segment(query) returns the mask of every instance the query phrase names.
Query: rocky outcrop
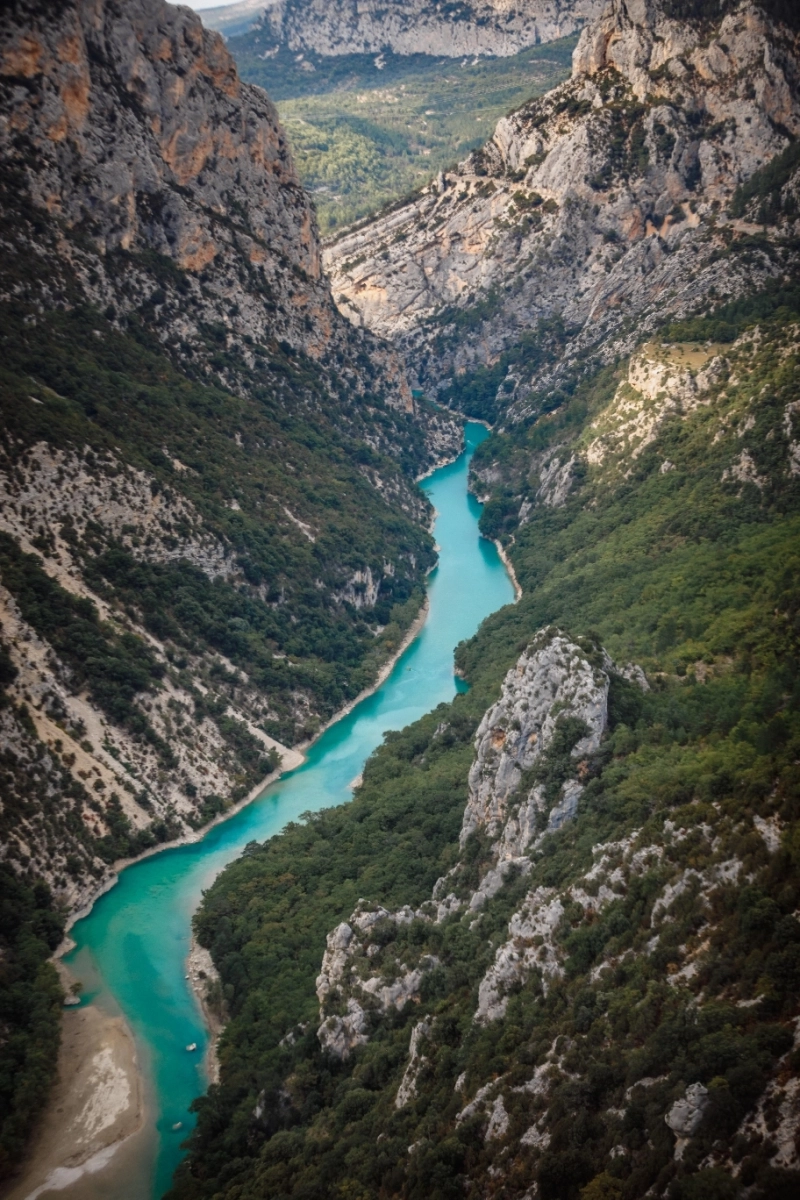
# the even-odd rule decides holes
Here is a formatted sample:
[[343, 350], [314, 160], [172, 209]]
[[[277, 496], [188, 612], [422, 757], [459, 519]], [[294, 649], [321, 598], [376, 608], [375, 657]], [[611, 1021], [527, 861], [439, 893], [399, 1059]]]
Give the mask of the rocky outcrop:
[[[108, 313], [121, 327], [136, 313], [181, 365], [211, 373], [235, 389], [252, 388], [262, 346], [280, 342], [318, 362], [336, 363], [356, 396], [377, 384], [390, 406], [411, 414], [414, 406], [406, 377], [393, 351], [370, 338], [357, 340], [338, 316], [322, 274], [315, 211], [300, 185], [276, 110], [263, 90], [242, 82], [219, 34], [205, 29], [196, 13], [157, 0], [70, 2], [44, 17], [36, 4], [16, 0], [0, 21], [0, 155], [5, 165], [4, 267], [0, 279], [0, 298], [53, 308], [83, 300]], [[160, 256], [174, 264], [174, 271], [158, 265]]]
[[[514, 415], [525, 413], [531, 389], [553, 387], [564, 362], [594, 347], [603, 358], [615, 357], [670, 314], [685, 314], [705, 296], [732, 297], [790, 267], [791, 253], [780, 247], [774, 254], [744, 246], [755, 226], [725, 213], [736, 188], [785, 147], [800, 130], [800, 45], [796, 34], [774, 22], [755, 4], [744, 4], [711, 28], [667, 20], [656, 2], [629, 4], [614, 0], [602, 18], [585, 28], [575, 52], [572, 80], [500, 121], [490, 142], [404, 205], [335, 239], [324, 250], [339, 308], [354, 322], [392, 337], [406, 352], [425, 385], [433, 390], [480, 364], [490, 364], [540, 323], [557, 317], [568, 330], [567, 345], [551, 346], [543, 327], [534, 366], [510, 368], [498, 400]], [[466, 339], [458, 333], [465, 320], [473, 333]], [[797, 217], [786, 216], [787, 233]]]
[[395, 1108], [399, 1109], [405, 1106], [415, 1097], [417, 1090], [417, 1078], [420, 1071], [425, 1065], [427, 1060], [421, 1048], [431, 1031], [432, 1023], [427, 1020], [423, 1020], [414, 1025], [410, 1038], [408, 1063], [399, 1087], [395, 1100]]
[[[501, 698], [485, 715], [476, 734], [476, 758], [469, 775], [470, 793], [462, 822], [461, 844], [477, 829], [482, 826], [490, 836], [496, 836], [505, 822], [509, 796], [518, 790], [523, 772], [531, 768], [551, 744], [558, 722], [572, 717], [586, 729], [571, 750], [576, 760], [596, 750], [606, 722], [609, 679], [605, 672], [593, 667], [582, 649], [559, 632], [548, 630], [539, 634], [504, 680]], [[530, 817], [525, 813], [517, 822], [529, 829]], [[518, 833], [513, 844], [518, 845], [523, 840]], [[540, 805], [533, 800], [534, 812]]]
[[383, 921], [398, 925], [409, 924], [418, 914], [407, 907], [392, 913], [380, 907], [366, 907], [362, 901], [348, 922], [342, 922], [327, 938], [327, 945], [316, 987], [322, 1021], [318, 1030], [318, 1037], [323, 1048], [335, 1057], [344, 1060], [359, 1046], [368, 1041], [370, 1025], [368, 1014], [402, 1010], [408, 1002], [419, 1002], [419, 991], [425, 974], [437, 965], [436, 957], [424, 955], [414, 969], [390, 959], [381, 960], [381, 975], [370, 973], [368, 964], [381, 954], [381, 940], [373, 935], [373, 928]]
[[635, 461], [656, 438], [665, 422], [673, 416], [685, 417], [700, 406], [711, 402], [714, 386], [719, 384], [728, 369], [725, 357], [711, 348], [701, 347], [690, 349], [682, 346], [674, 352], [665, 347], [646, 346], [629, 360], [627, 381], [620, 384], [612, 402], [591, 425], [584, 441], [586, 461], [594, 467], [622, 466], [628, 475], [634, 468]]
[[[354, 54], [381, 54], [389, 51], [401, 55], [421, 54], [454, 57], [481, 55], [510, 56], [529, 46], [567, 36], [601, 11], [602, 0], [473, 0], [457, 6], [432, 6], [420, 0], [395, 0], [390, 4], [369, 0], [356, 4], [349, 0], [278, 0], [264, 5], [264, 11], [253, 41], [266, 58], [283, 46], [292, 51], [327, 56]], [[210, 17], [216, 28], [231, 19], [222, 9]]]
[[[607, 655], [573, 642], [557, 629], [544, 629], [534, 639], [505, 678], [499, 700], [486, 713], [475, 735], [476, 756], [469, 774], [469, 795], [462, 822], [461, 845], [480, 830], [494, 840], [477, 887], [461, 883], [464, 867], [460, 862], [436, 883], [431, 900], [415, 911], [408, 906], [394, 912], [362, 902], [352, 916], [329, 934], [317, 986], [322, 1021], [318, 1033], [322, 1046], [341, 1059], [368, 1040], [367, 1007], [380, 1014], [419, 1001], [424, 976], [438, 965], [437, 957], [424, 953], [413, 967], [391, 958], [391, 939], [380, 931], [418, 921], [437, 924], [460, 912], [477, 914], [503, 887], [511, 874], [528, 874], [532, 856], [542, 841], [575, 819], [583, 786], [577, 777], [597, 750], [606, 726], [609, 672], [617, 670]], [[562, 898], [551, 889], [534, 888], [509, 924], [510, 941], [502, 946], [480, 987], [476, 1019], [485, 1023], [504, 1015], [508, 990], [536, 969], [543, 981], [562, 974], [561, 956], [553, 940], [569, 900], [587, 903], [586, 893], [579, 888]], [[535, 781], [520, 801], [517, 797], [522, 780], [553, 752], [560, 756], [563, 781], [554, 787]], [[431, 1032], [424, 1019], [412, 1039], [409, 1063], [395, 1105], [402, 1108], [412, 1099], [420, 1062], [418, 1039]], [[601, 857], [585, 880], [588, 884], [605, 866], [600, 846]], [[615, 894], [600, 886], [596, 906]], [[504, 1123], [499, 1109], [493, 1129], [498, 1132]]]
[[702, 1120], [704, 1112], [708, 1105], [708, 1089], [701, 1084], [697, 1083], [687, 1087], [684, 1097], [676, 1101], [665, 1116], [665, 1122], [679, 1138], [689, 1138], [696, 1132]]

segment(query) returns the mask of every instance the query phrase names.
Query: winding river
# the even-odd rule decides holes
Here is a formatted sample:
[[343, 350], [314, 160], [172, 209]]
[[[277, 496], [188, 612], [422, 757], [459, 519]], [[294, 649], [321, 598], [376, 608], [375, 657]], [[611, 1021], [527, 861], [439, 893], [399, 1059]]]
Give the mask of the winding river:
[[[477, 523], [481, 507], [467, 492], [468, 463], [474, 449], [487, 435], [482, 425], [466, 424], [466, 450], [456, 462], [439, 469], [421, 483], [436, 509], [435, 536], [440, 548], [439, 565], [429, 578], [430, 612], [423, 629], [379, 689], [328, 730], [311, 746], [305, 764], [269, 787], [260, 798], [211, 830], [198, 842], [164, 851], [123, 870], [117, 883], [71, 931], [77, 947], [66, 960], [72, 972], [84, 982], [85, 998], [124, 1014], [134, 1033], [148, 1096], [148, 1126], [117, 1194], [127, 1200], [143, 1200], [162, 1196], [182, 1155], [181, 1145], [193, 1122], [189, 1104], [206, 1086], [203, 1059], [208, 1037], [185, 975], [191, 918], [203, 891], [249, 841], [267, 839], [306, 810], [316, 810], [346, 801], [365, 761], [388, 729], [399, 729], [455, 694], [459, 684], [453, 673], [453, 650], [460, 640], [472, 635], [486, 616], [514, 598], [513, 586], [493, 544], [479, 537]], [[195, 1042], [197, 1053], [186, 1053], [187, 1044]]]

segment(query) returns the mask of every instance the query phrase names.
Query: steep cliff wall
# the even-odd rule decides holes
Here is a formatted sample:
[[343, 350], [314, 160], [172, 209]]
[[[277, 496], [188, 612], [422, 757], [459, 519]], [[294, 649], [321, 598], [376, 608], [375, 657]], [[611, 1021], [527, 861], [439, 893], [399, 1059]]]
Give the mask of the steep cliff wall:
[[[0, 34], [3, 122], [0, 145], [5, 165], [4, 204], [8, 229], [4, 259], [4, 296], [18, 301], [29, 295], [54, 306], [74, 287], [85, 301], [125, 316], [152, 301], [155, 335], [183, 362], [207, 365], [209, 351], [203, 340], [203, 326], [220, 326], [216, 349], [235, 350], [252, 366], [255, 342], [283, 340], [315, 360], [365, 350], [382, 356], [374, 342], [354, 343], [332, 313], [327, 285], [320, 278], [319, 248], [312, 206], [300, 187], [274, 107], [262, 90], [240, 82], [233, 61], [218, 35], [204, 30], [197, 15], [154, 0], [134, 4], [67, 4], [54, 14], [20, 2], [7, 10]], [[386, 367], [381, 380], [389, 403], [410, 410], [410, 393], [398, 367], [384, 352]], [[174, 264], [176, 271], [154, 270], [153, 253]], [[353, 373], [352, 386], [362, 392], [363, 379]]]
[[[379, 55], [387, 50], [399, 54], [445, 55], [454, 58], [476, 55], [510, 56], [527, 47], [574, 33], [586, 20], [599, 14], [603, 0], [472, 0], [454, 5], [429, 5], [419, 0], [391, 0], [389, 4], [371, 0], [356, 4], [349, 0], [279, 0], [263, 5], [258, 35], [267, 55], [281, 47], [328, 56], [369, 53]], [[217, 9], [203, 19], [213, 28], [237, 33], [246, 17], [241, 4], [241, 16]]]
[[[553, 363], [598, 349], [604, 359], [631, 349], [632, 329], [653, 328], [670, 314], [685, 314], [709, 297], [731, 297], [796, 268], [792, 237], [797, 218], [797, 172], [790, 145], [800, 130], [800, 51], [797, 34], [750, 3], [713, 22], [679, 22], [664, 15], [665, 5], [614, 2], [602, 18], [587, 26], [574, 53], [572, 80], [500, 121], [488, 144], [404, 205], [330, 243], [324, 254], [338, 304], [354, 322], [393, 337], [432, 389], [482, 366], [496, 367], [497, 408], [516, 400], [520, 412], [531, 386], [553, 386], [561, 376]], [[776, 216], [758, 221], [758, 205], [729, 207], [741, 185], [782, 154]], [[507, 372], [496, 366], [501, 355], [523, 341], [527, 343]]]
[[18, 0], [0, 18], [1, 305], [3, 351], [0, 546], [2, 678], [3, 857], [51, 884], [61, 902], [77, 907], [108, 879], [112, 861], [199, 826], [244, 796], [326, 718], [368, 681], [418, 607], [422, 573], [433, 560], [426, 505], [413, 476], [458, 446], [459, 430], [445, 418], [415, 411], [405, 374], [391, 349], [357, 333], [337, 312], [322, 274], [314, 210], [298, 181], [275, 110], [263, 90], [241, 83], [225, 44], [191, 12], [156, 1], [83, 0], [52, 6]]

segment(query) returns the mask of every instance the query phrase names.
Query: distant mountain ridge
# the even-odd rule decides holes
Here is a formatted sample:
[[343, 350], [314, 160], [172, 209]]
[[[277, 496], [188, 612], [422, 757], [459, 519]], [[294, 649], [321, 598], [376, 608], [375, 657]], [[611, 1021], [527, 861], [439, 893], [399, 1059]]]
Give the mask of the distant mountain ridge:
[[525, 48], [572, 34], [602, 10], [602, 0], [460, 0], [457, 4], [431, 4], [423, 0], [371, 0], [355, 4], [354, 0], [275, 0], [267, 4], [246, 0], [227, 8], [214, 8], [201, 13], [205, 24], [231, 37], [258, 26], [258, 39], [266, 57], [284, 46], [297, 53], [313, 52], [324, 56], [371, 53], [424, 54], [460, 57], [467, 55], [513, 55]]

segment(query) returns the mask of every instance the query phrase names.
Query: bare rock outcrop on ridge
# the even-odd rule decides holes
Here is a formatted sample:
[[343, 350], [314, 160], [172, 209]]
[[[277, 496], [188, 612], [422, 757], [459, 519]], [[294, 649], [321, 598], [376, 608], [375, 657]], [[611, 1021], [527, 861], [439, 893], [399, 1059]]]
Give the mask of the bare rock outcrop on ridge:
[[[500, 698], [486, 713], [475, 734], [475, 758], [469, 776], [469, 797], [464, 813], [461, 844], [478, 831], [493, 840], [491, 859], [476, 888], [462, 882], [462, 862], [435, 883], [432, 899], [416, 911], [407, 906], [395, 912], [361, 901], [349, 920], [330, 932], [317, 984], [321, 1019], [318, 1035], [323, 1048], [342, 1060], [370, 1038], [370, 1021], [393, 1008], [400, 1009], [408, 1002], [418, 1003], [425, 975], [439, 966], [437, 956], [423, 953], [416, 963], [397, 962], [384, 952], [381, 932], [387, 924], [408, 925], [416, 920], [438, 923], [460, 911], [477, 913], [502, 887], [511, 870], [529, 873], [532, 854], [547, 833], [553, 834], [574, 818], [583, 788], [578, 778], [591, 755], [597, 751], [607, 722], [609, 670], [617, 670], [606, 655], [597, 666], [597, 652], [577, 644], [555, 628], [540, 631], [504, 679]], [[536, 967], [557, 974], [561, 969], [555, 948], [547, 961], [537, 951], [527, 958], [516, 953], [520, 938], [532, 939], [558, 925], [563, 911], [561, 901], [538, 889], [526, 898], [524, 910], [511, 918], [509, 946], [500, 948], [496, 962], [481, 987], [477, 1020], [493, 1020], [505, 1012], [505, 991]], [[520, 798], [520, 784], [537, 762], [553, 752], [568, 758], [564, 779], [552, 790], [535, 779]], [[419, 1038], [430, 1033], [423, 1020], [411, 1046], [409, 1065], [396, 1104], [401, 1108], [411, 1098], [420, 1064]]]
[[545, 631], [537, 636], [504, 680], [501, 698], [485, 715], [476, 734], [476, 757], [469, 775], [470, 793], [464, 815], [461, 834], [462, 843], [480, 826], [494, 837], [505, 824], [509, 796], [518, 790], [523, 771], [532, 766], [552, 742], [558, 721], [571, 717], [585, 725], [586, 731], [575, 744], [572, 753], [577, 759], [596, 750], [606, 722], [608, 678], [604, 672], [593, 667], [582, 649], [558, 632]]

